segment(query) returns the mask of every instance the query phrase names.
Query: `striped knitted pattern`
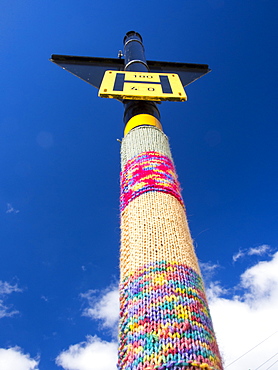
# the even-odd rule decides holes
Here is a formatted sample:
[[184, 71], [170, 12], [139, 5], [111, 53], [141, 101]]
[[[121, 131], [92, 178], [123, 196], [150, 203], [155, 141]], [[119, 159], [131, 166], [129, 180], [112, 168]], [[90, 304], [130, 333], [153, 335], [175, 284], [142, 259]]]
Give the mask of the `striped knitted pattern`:
[[131, 130], [123, 140], [121, 150], [122, 167], [121, 180], [121, 249], [120, 268], [121, 272], [120, 291], [119, 356], [118, 369], [123, 370], [174, 370], [199, 369], [222, 370], [221, 361], [214, 333], [198, 264], [189, 230], [185, 212], [167, 138], [163, 132], [154, 127], [144, 127], [140, 126]]
[[128, 161], [127, 162], [121, 175], [121, 196], [120, 200], [122, 212], [125, 208], [133, 199], [146, 192], [153, 191], [158, 191], [168, 193], [173, 195], [182, 203], [179, 185], [173, 163], [168, 157], [157, 152], [143, 152]]

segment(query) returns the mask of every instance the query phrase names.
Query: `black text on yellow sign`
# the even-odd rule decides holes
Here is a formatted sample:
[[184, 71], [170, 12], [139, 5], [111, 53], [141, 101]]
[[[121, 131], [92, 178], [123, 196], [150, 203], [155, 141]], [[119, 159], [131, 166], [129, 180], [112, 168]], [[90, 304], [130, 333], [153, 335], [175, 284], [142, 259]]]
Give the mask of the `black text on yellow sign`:
[[99, 97], [124, 99], [158, 101], [166, 100], [177, 101], [186, 101], [187, 97], [178, 74], [168, 73], [129, 72], [106, 71], [99, 90]]

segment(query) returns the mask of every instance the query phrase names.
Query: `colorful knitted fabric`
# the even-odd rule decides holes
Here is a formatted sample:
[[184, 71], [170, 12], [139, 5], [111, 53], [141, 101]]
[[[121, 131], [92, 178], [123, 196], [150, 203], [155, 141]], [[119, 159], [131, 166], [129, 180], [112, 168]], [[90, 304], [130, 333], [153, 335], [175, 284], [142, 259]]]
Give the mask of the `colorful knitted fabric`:
[[150, 191], [158, 191], [171, 194], [177, 198], [181, 203], [183, 202], [180, 193], [180, 189], [173, 163], [168, 157], [156, 152], [143, 152], [128, 161], [121, 175], [121, 197], [120, 201], [121, 205], [121, 211], [123, 211], [129, 202], [130, 202], [135, 198], [144, 193]]
[[121, 249], [120, 268], [121, 272], [120, 295], [119, 354], [118, 366], [119, 370], [223, 370], [214, 333], [198, 264], [189, 230], [185, 212], [167, 138], [163, 132], [154, 127], [145, 127], [141, 126], [131, 130], [122, 141], [121, 154], [122, 163], [121, 186]]
[[120, 337], [119, 358], [119, 368], [128, 370], [137, 369], [158, 369], [177, 368], [187, 369], [191, 367], [206, 369], [219, 369], [221, 365], [219, 359], [219, 355], [214, 335], [209, 312], [200, 276], [193, 270], [185, 266], [172, 262], [162, 261], [146, 265], [138, 270], [122, 282], [121, 287]]

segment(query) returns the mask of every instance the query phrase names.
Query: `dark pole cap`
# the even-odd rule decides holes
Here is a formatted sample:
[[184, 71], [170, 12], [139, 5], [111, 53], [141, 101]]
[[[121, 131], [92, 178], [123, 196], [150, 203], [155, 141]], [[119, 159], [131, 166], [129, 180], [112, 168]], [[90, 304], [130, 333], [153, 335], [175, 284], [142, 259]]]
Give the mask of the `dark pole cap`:
[[123, 43], [125, 44], [127, 38], [128, 38], [134, 35], [135, 36], [136, 36], [141, 40], [139, 41], [143, 42], [142, 36], [137, 32], [133, 31], [128, 31], [130, 32], [127, 32], [124, 38]]

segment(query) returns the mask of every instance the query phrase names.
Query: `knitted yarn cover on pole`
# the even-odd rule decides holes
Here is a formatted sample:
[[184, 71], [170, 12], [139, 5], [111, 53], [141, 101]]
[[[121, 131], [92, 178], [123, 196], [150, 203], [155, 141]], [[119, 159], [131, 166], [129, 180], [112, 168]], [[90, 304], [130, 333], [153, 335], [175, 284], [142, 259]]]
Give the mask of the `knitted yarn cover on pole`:
[[222, 366], [198, 264], [188, 226], [180, 189], [172, 159], [167, 137], [162, 131], [154, 127], [140, 126], [131, 130], [123, 140], [121, 151], [122, 168], [121, 179], [121, 259], [119, 346], [119, 359], [118, 366], [120, 370], [208, 369], [221, 370]]

